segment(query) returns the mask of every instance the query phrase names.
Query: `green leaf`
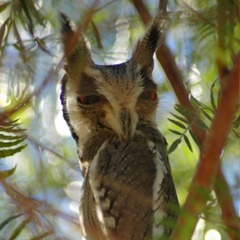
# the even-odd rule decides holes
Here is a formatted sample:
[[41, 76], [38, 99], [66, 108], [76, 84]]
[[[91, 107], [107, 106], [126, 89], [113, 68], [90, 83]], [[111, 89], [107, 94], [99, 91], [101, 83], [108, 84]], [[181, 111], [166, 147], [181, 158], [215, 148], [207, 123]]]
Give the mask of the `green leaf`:
[[25, 48], [22, 40], [18, 29], [16, 24], [14, 20], [13, 23], [13, 31], [15, 38], [16, 36], [17, 42], [17, 46], [19, 50], [20, 54], [20, 55], [22, 58], [24, 62], [28, 61], [25, 59], [27, 59], [26, 57], [26, 53], [24, 52]]
[[189, 129], [189, 132], [192, 138], [197, 145], [198, 145], [199, 149], [201, 149], [201, 145], [199, 141], [195, 135], [192, 131], [193, 130]]
[[[14, 141], [4, 141], [6, 142], [0, 141], [0, 148], [6, 148], [12, 147], [16, 146], [22, 142], [27, 138], [25, 137], [20, 137], [18, 140]], [[0, 150], [1, 152], [1, 149]]]
[[205, 105], [198, 100], [193, 96], [191, 94], [190, 98], [190, 102], [191, 100], [192, 104], [202, 107], [205, 107]]
[[1, 180], [6, 178], [14, 174], [14, 173], [16, 169], [17, 165], [15, 167], [9, 170], [4, 171], [0, 171], [0, 178]]
[[0, 224], [0, 230], [1, 230], [9, 223], [13, 220], [21, 216], [22, 216], [22, 214], [19, 214], [12, 216], [8, 218], [2, 222]]
[[93, 21], [91, 21], [93, 29], [93, 32], [97, 42], [97, 45], [99, 49], [103, 49], [103, 46], [100, 34], [98, 29], [96, 25]]
[[210, 130], [209, 129], [207, 125], [199, 118], [198, 118], [196, 122], [195, 120], [195, 125], [200, 128], [206, 131]]
[[203, 115], [211, 122], [212, 122], [212, 117], [204, 110], [202, 110]]
[[192, 109], [183, 105], [179, 104], [176, 104], [174, 107], [176, 111], [183, 115], [184, 117], [189, 118], [194, 118], [192, 117], [196, 115], [196, 112]]
[[181, 128], [186, 129], [186, 126], [182, 123], [173, 119], [168, 118], [168, 120], [176, 125]]
[[171, 132], [177, 135], [181, 135], [182, 136], [184, 134], [180, 132], [172, 129], [169, 129]]
[[31, 220], [31, 218], [28, 218], [26, 219], [19, 224], [13, 231], [10, 237], [9, 236], [9, 240], [13, 240], [17, 238], [24, 228]]
[[54, 232], [53, 230], [51, 231], [49, 231], [40, 235], [34, 237], [30, 240], [39, 240], [44, 239], [49, 236], [55, 233]]
[[183, 122], [188, 124], [190, 122], [188, 120], [175, 114], [171, 113], [174, 117]]
[[240, 115], [234, 120], [233, 124], [233, 128], [235, 128], [235, 129], [239, 128], [240, 124]]
[[[31, 16], [36, 19], [39, 24], [44, 27], [46, 27], [44, 18], [41, 13], [41, 8], [39, 8], [38, 4], [35, 3], [37, 2], [31, 1], [26, 1], [20, 0], [23, 5], [23, 8], [28, 18], [29, 18], [28, 14], [29, 12]], [[38, 9], [36, 8], [38, 5]], [[23, 3], [24, 1], [24, 5]]]
[[210, 90], [210, 94], [211, 104], [213, 109], [216, 110], [216, 105], [214, 97], [214, 91], [213, 91], [215, 86], [216, 80], [212, 85]]
[[1, 132], [5, 132], [10, 133], [8, 132], [14, 133], [18, 133], [26, 131], [24, 130], [26, 129], [14, 128], [17, 126], [13, 125], [15, 126], [7, 127], [1, 127], [0, 125], [0, 130]]
[[7, 26], [9, 22], [11, 19], [9, 16], [4, 22], [0, 28], [0, 48], [3, 44], [2, 43], [4, 39], [7, 28]]
[[191, 144], [187, 136], [185, 135], [183, 136], [186, 143], [190, 151], [193, 152]]
[[177, 147], [181, 142], [181, 138], [177, 139], [171, 144], [171, 145], [168, 151], [168, 154], [172, 153]]
[[0, 151], [0, 158], [3, 158], [13, 155], [18, 152], [22, 151], [27, 145], [28, 144], [24, 145], [23, 145], [13, 149], [1, 150]]
[[25, 140], [26, 136], [26, 135], [22, 133], [26, 130], [25, 129], [21, 129], [17, 123], [18, 119], [14, 120], [16, 121], [7, 122], [3, 121], [0, 124], [0, 158], [4, 158], [12, 155], [18, 152], [19, 152], [27, 146], [25, 145], [19, 145]]
[[1, 134], [0, 132], [0, 141], [5, 140], [12, 141], [17, 140], [24, 137], [25, 138], [27, 137], [16, 135], [9, 135]]
[[9, 6], [11, 2], [4, 2], [6, 3], [1, 3], [0, 6], [0, 12], [3, 12], [8, 6], [8, 4]]

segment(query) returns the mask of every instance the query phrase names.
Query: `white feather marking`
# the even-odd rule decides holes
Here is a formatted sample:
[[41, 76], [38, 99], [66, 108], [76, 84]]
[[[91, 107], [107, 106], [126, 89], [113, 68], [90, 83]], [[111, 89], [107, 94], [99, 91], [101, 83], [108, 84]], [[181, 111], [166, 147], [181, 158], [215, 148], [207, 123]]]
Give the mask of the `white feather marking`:
[[110, 206], [110, 200], [107, 198], [105, 198], [103, 202], [102, 200], [100, 204], [102, 209], [105, 210], [109, 210]]
[[[79, 142], [80, 142], [82, 146], [88, 139], [89, 133], [90, 132], [89, 125], [89, 121], [85, 120], [81, 115], [78, 104], [76, 100], [78, 96], [77, 92], [72, 90], [71, 89], [68, 83], [66, 86], [66, 107], [68, 111], [69, 119], [70, 117], [70, 122], [74, 129], [74, 131], [79, 138]], [[77, 89], [76, 87], [75, 90]]]
[[[99, 159], [99, 155], [102, 150], [106, 147], [106, 142], [103, 142], [103, 143], [97, 152], [92, 161], [90, 165], [89, 174], [89, 179], [90, 183], [94, 196], [98, 202], [99, 198], [99, 197], [103, 192], [105, 190], [101, 190], [101, 188], [99, 192], [100, 185], [101, 187], [101, 177], [103, 176], [99, 176], [98, 169]], [[97, 190], [98, 188], [98, 191], [95, 190]]]
[[101, 188], [98, 193], [99, 195], [99, 197], [104, 197], [105, 191], [105, 189], [103, 188]]
[[106, 146], [106, 142], [104, 142], [97, 152], [92, 161], [90, 166], [89, 173], [89, 180], [90, 184], [96, 203], [96, 211], [99, 222], [102, 224], [102, 229], [106, 237], [107, 237], [108, 233], [107, 232], [106, 226], [108, 226], [107, 224], [111, 225], [112, 227], [113, 223], [111, 219], [110, 221], [109, 219], [103, 216], [103, 210], [106, 210], [108, 204], [110, 207], [110, 202], [101, 202], [100, 200], [100, 196], [101, 198], [105, 191], [106, 190], [102, 187], [101, 189], [101, 177], [98, 172], [98, 166], [100, 159], [99, 160], [99, 155], [101, 152]]
[[84, 202], [83, 197], [84, 193], [83, 184], [80, 192], [80, 201], [79, 214], [79, 218], [82, 234], [83, 236], [87, 236], [86, 230], [84, 226], [85, 226], [84, 223], [84, 217], [83, 208], [81, 207], [82, 205], [83, 200]]
[[106, 124], [111, 128], [121, 137], [125, 137], [126, 133], [126, 126], [122, 119], [120, 116], [122, 111], [126, 111], [130, 113], [130, 120], [131, 126], [129, 126], [128, 132], [130, 132], [130, 135], [133, 136], [135, 132], [138, 121], [138, 116], [136, 110], [136, 103], [139, 95], [142, 93], [143, 89], [142, 82], [143, 80], [140, 74], [136, 74], [141, 71], [133, 71], [132, 67], [132, 63], [126, 64], [126, 71], [114, 71], [114, 69], [105, 70], [106, 76], [102, 74], [100, 70], [93, 68], [89, 67], [85, 68], [85, 73], [91, 77], [95, 78], [95, 82], [97, 86], [97, 91], [101, 94], [107, 99], [109, 104], [103, 105], [102, 107], [106, 113], [105, 118]]
[[116, 227], [116, 222], [114, 218], [115, 217], [110, 216], [109, 217], [105, 217], [105, 224], [108, 228], [113, 229]]
[[160, 225], [159, 224], [163, 219], [165, 215], [164, 211], [162, 210], [162, 206], [161, 206], [164, 200], [162, 195], [161, 197], [160, 194], [161, 185], [163, 181], [165, 174], [168, 172], [166, 166], [165, 168], [164, 162], [160, 159], [162, 159], [162, 157], [157, 149], [156, 145], [151, 141], [148, 141], [149, 150], [155, 155], [154, 161], [156, 168], [156, 177], [153, 186], [153, 210], [154, 214], [153, 231], [153, 237], [157, 239], [162, 236], [164, 232], [164, 228]]

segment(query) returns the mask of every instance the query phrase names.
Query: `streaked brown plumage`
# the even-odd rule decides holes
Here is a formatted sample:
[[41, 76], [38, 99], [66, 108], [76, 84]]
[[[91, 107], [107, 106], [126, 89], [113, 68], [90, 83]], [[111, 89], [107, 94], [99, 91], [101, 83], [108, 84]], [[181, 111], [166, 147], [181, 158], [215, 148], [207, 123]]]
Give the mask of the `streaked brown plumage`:
[[84, 34], [76, 30], [74, 26], [65, 14], [61, 14], [63, 42], [66, 60], [66, 74], [62, 81], [62, 89], [61, 98], [64, 116], [77, 143], [81, 169], [84, 176], [84, 181], [80, 203], [80, 222], [83, 235], [90, 240], [144, 240], [170, 234], [176, 215], [176, 210], [178, 203], [176, 192], [172, 178], [166, 148], [166, 140], [157, 129], [155, 118], [158, 101], [157, 92], [157, 86], [152, 79], [153, 61], [153, 55], [162, 40], [162, 26], [160, 19], [156, 18], [144, 37], [138, 42], [131, 59], [121, 64], [104, 66], [95, 64], [91, 58], [88, 42]]

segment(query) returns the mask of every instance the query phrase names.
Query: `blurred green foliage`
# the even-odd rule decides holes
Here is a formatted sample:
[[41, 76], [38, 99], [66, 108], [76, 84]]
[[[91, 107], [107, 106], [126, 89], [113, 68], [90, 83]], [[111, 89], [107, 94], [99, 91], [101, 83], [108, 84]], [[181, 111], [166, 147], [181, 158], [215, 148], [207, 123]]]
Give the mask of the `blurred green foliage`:
[[[93, 1], [83, 0], [79, 1], [31, 0], [0, 1], [0, 179], [1, 183], [0, 204], [0, 239], [80, 239], [81, 235], [78, 222], [78, 204], [82, 177], [78, 165], [76, 146], [63, 119], [59, 102], [60, 82], [63, 72], [62, 52], [59, 34], [58, 12], [63, 9], [75, 22], [82, 24], [89, 11], [94, 9], [94, 14], [88, 27], [87, 33], [92, 45], [93, 57], [97, 63], [114, 63], [126, 60], [130, 55], [135, 43], [144, 31], [139, 15], [130, 1], [99, 1], [96, 6]], [[226, 20], [221, 29], [217, 28], [217, 20], [220, 10], [215, 1], [188, 1], [169, 1], [169, 27], [166, 40], [173, 53], [183, 75], [192, 102], [199, 110], [195, 119], [201, 128], [208, 130], [218, 102], [220, 86], [216, 61], [216, 55], [230, 68], [234, 57], [240, 50], [240, 29], [237, 0], [226, 5]], [[160, 102], [158, 118], [159, 127], [169, 143], [170, 160], [180, 202], [184, 203], [199, 157], [198, 144], [185, 117], [192, 112], [176, 104], [176, 99], [161, 67], [155, 63], [154, 77], [159, 85]], [[240, 151], [239, 146], [240, 130], [239, 117], [237, 115], [223, 155], [223, 168], [231, 187], [236, 206], [239, 210], [240, 178], [238, 170]], [[214, 192], [199, 223], [194, 239], [202, 239], [206, 230], [215, 229], [220, 233], [223, 239], [228, 239]], [[145, 1], [153, 16], [157, 14], [158, 0]], [[223, 36], [224, 48], [218, 45], [216, 36]]]

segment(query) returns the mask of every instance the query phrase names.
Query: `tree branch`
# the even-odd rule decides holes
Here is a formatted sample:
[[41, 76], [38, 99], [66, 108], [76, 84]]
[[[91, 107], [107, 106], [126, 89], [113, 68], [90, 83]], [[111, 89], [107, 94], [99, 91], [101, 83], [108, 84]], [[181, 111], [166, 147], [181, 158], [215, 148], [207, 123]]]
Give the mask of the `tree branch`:
[[[217, 1], [217, 25], [218, 47], [218, 51], [217, 62], [219, 74], [221, 78], [228, 72], [228, 69], [225, 62], [223, 60], [223, 56], [224, 50], [226, 47], [226, 25], [230, 23], [228, 23], [229, 16], [229, 1], [227, 0], [219, 0], [221, 1]], [[232, 11], [230, 14], [233, 14]]]
[[[198, 216], [204, 208], [206, 203], [208, 194], [210, 191], [216, 175], [221, 164], [220, 158], [230, 130], [233, 118], [238, 108], [240, 97], [239, 91], [240, 85], [240, 54], [231, 73], [225, 76], [225, 80], [229, 83], [222, 90], [222, 95], [220, 99], [218, 108], [217, 109], [210, 129], [205, 141], [201, 152], [200, 161], [196, 174], [190, 186], [190, 190], [183, 208], [184, 212], [179, 217], [177, 226], [173, 231], [171, 237], [175, 240], [190, 239], [194, 230], [198, 220]], [[235, 235], [231, 235], [232, 239], [237, 239], [237, 226]], [[221, 198], [220, 204], [224, 202]], [[225, 223], [228, 225], [229, 219], [227, 223], [225, 218]], [[216, 190], [221, 190], [218, 186]], [[228, 210], [224, 208], [224, 213]], [[184, 231], [182, 231], [183, 225], [184, 227]]]
[[[169, 80], [178, 99], [179, 103], [191, 109], [194, 109], [188, 97], [188, 93], [186, 90], [184, 83], [183, 78], [169, 49], [164, 43], [159, 49], [157, 53], [157, 57], [163, 68]], [[236, 239], [236, 229], [239, 229], [238, 217], [234, 208], [233, 203], [232, 197], [230, 192], [228, 184], [222, 172], [221, 168], [218, 168], [217, 175], [214, 184], [214, 189], [216, 193], [222, 212], [222, 217], [226, 225], [229, 229], [229, 233], [232, 239]], [[151, 16], [148, 10], [142, 1], [143, 0], [132, 0], [133, 4], [138, 11], [141, 18], [144, 24], [148, 25], [151, 20]], [[200, 144], [203, 145], [206, 137], [206, 132], [202, 129], [198, 128], [198, 126], [192, 126], [192, 129]], [[222, 183], [220, 188], [218, 183]]]
[[236, 215], [234, 205], [232, 199], [228, 197], [231, 196], [231, 191], [230, 193], [229, 187], [222, 172], [223, 171], [218, 171], [217, 176], [214, 183], [214, 190], [215, 192], [221, 208], [222, 214], [222, 218], [224, 221], [228, 229], [227, 230], [232, 240], [233, 239], [239, 240], [240, 236], [239, 234], [240, 230], [240, 220], [238, 216]]
[[131, 1], [137, 10], [140, 15], [141, 18], [144, 24], [147, 25], [152, 21], [152, 18], [147, 8], [143, 2], [142, 0], [131, 0]]
[[165, 14], [167, 13], [167, 10], [168, 0], [160, 0], [159, 3], [159, 12]]

